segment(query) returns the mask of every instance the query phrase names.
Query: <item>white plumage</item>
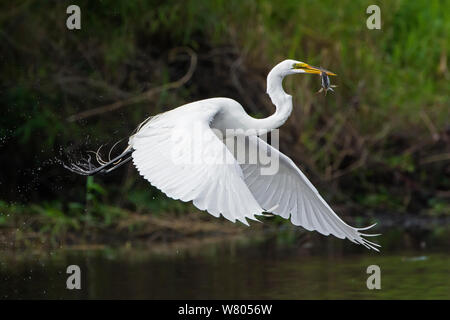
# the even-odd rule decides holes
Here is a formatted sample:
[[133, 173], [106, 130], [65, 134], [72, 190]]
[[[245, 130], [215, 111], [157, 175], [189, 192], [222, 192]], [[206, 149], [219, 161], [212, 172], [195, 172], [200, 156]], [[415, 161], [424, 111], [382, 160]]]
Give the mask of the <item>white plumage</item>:
[[[331, 234], [339, 238], [347, 238], [352, 241], [378, 251], [378, 245], [363, 238], [363, 236], [375, 236], [359, 232], [369, 228], [355, 228], [348, 225], [337, 216], [311, 183], [290, 158], [264, 142], [257, 136], [280, 127], [288, 118], [292, 110], [292, 97], [283, 91], [282, 82], [286, 75], [298, 73], [307, 73], [320, 74], [321, 70], [305, 63], [293, 60], [285, 60], [273, 68], [267, 78], [267, 92], [275, 105], [277, 111], [266, 119], [256, 119], [249, 116], [238, 102], [227, 98], [213, 98], [190, 103], [154, 117], [145, 122], [129, 140], [129, 149], [133, 149], [132, 155], [133, 163], [144, 178], [171, 198], [191, 202], [201, 210], [205, 210], [216, 217], [223, 216], [234, 223], [237, 219], [248, 226], [247, 218], [256, 220], [255, 216], [267, 212], [289, 219], [294, 225], [301, 226], [308, 230], [315, 230], [325, 235]], [[261, 175], [261, 169], [265, 165], [259, 161], [251, 163], [239, 160], [238, 150], [244, 150], [246, 155], [260, 157], [251, 154], [257, 150], [261, 150], [271, 156], [277, 156], [279, 160], [279, 169], [274, 175]], [[237, 145], [233, 149], [229, 145], [230, 140], [236, 140]], [[245, 139], [234, 139], [238, 136]]]
[[[245, 183], [241, 168], [224, 144], [214, 133], [209, 126], [210, 122], [219, 109], [217, 105], [202, 102], [184, 106], [168, 112], [150, 121], [134, 135], [130, 144], [134, 150], [133, 155], [133, 162], [141, 175], [171, 198], [184, 201], [192, 201], [197, 208], [204, 210], [217, 217], [221, 214], [232, 222], [239, 221], [248, 224], [245, 218], [255, 219], [255, 214], [260, 214], [264, 211], [257, 202]], [[199, 155], [194, 152], [202, 151], [201, 158], [196, 159]], [[199, 130], [198, 135], [194, 136], [194, 130]], [[205, 156], [210, 158], [205, 162]], [[175, 135], [174, 132], [181, 134]]]

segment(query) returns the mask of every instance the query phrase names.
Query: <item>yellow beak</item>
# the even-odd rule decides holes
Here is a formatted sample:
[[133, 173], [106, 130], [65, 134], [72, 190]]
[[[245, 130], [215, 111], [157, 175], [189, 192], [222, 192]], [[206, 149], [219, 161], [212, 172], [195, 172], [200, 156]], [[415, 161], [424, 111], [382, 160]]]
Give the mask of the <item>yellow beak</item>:
[[328, 75], [334, 76], [338, 76], [336, 74], [330, 71], [320, 68], [309, 65], [305, 63], [297, 63], [294, 65], [294, 69], [300, 69], [304, 71], [305, 73], [316, 74], [320, 74], [323, 72], [324, 72]]

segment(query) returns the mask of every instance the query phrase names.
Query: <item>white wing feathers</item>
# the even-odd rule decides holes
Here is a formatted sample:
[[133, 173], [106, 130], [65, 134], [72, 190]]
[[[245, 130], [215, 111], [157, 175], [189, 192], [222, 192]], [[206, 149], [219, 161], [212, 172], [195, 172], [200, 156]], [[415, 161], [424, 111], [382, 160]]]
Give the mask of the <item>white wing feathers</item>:
[[217, 217], [221, 214], [230, 221], [234, 222], [238, 220], [247, 225], [246, 218], [257, 220], [254, 215], [262, 213], [262, 209], [253, 196], [244, 182], [241, 168], [223, 143], [214, 133], [208, 124], [217, 112], [217, 108], [204, 108], [189, 108], [189, 112], [184, 112], [182, 116], [169, 112], [149, 121], [133, 137], [130, 143], [135, 150], [132, 155], [134, 164], [142, 176], [170, 197], [184, 201], [192, 201], [197, 208], [204, 210]]
[[[144, 123], [130, 139], [130, 145], [134, 150], [132, 155], [134, 164], [141, 175], [153, 185], [172, 198], [192, 202], [198, 209], [205, 210], [216, 217], [223, 216], [234, 223], [237, 219], [248, 226], [247, 218], [257, 220], [254, 215], [260, 215], [264, 212], [270, 212], [287, 219], [290, 217], [292, 223], [308, 230], [316, 230], [325, 235], [331, 234], [341, 239], [347, 238], [353, 242], [378, 251], [379, 245], [363, 238], [363, 236], [377, 236], [359, 232], [371, 228], [355, 228], [348, 225], [338, 217], [292, 160], [256, 136], [245, 137], [245, 140], [237, 139], [237, 149], [231, 148], [220, 140], [210, 127], [210, 123], [220, 108], [211, 104], [186, 105], [155, 117]], [[261, 168], [265, 166], [258, 161], [251, 163], [239, 161], [236, 151], [243, 149], [247, 155], [255, 150], [266, 152], [272, 157], [276, 156], [279, 160], [279, 170], [273, 175], [261, 175]]]
[[[363, 236], [377, 236], [359, 232], [373, 227], [361, 228], [355, 228], [348, 225], [339, 218], [320, 195], [316, 189], [290, 158], [278, 151], [256, 136], [246, 137], [247, 142], [245, 146], [241, 146], [249, 152], [267, 152], [271, 158], [278, 157], [280, 167], [275, 175], [261, 175], [262, 166], [259, 160], [254, 163], [240, 163], [241, 167], [244, 173], [244, 178], [250, 190], [260, 205], [268, 211], [287, 219], [290, 217], [293, 224], [303, 227], [308, 230], [316, 230], [325, 235], [331, 234], [341, 239], [346, 238], [355, 243], [361, 244], [368, 248], [378, 251], [379, 245], [363, 238]], [[243, 140], [237, 139], [237, 143], [243, 144]], [[253, 155], [253, 159], [260, 157]]]

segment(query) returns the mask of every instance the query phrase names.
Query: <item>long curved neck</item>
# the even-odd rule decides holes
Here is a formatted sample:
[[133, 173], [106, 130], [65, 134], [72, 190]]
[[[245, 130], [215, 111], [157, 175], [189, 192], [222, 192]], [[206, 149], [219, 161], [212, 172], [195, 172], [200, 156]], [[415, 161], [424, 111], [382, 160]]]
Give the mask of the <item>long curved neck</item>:
[[272, 103], [275, 105], [276, 109], [275, 113], [266, 119], [270, 119], [273, 123], [271, 129], [277, 128], [286, 122], [291, 113], [293, 108], [292, 101], [292, 96], [287, 94], [283, 89], [282, 85], [284, 76], [282, 75], [274, 69], [268, 74], [267, 80], [267, 93], [271, 99]]
[[290, 115], [292, 111], [292, 96], [289, 95], [284, 91], [282, 86], [284, 75], [278, 71], [276, 67], [269, 72], [267, 79], [267, 93], [271, 99], [272, 103], [275, 105], [276, 109], [275, 113], [268, 117], [263, 119], [259, 119], [251, 118], [251, 125], [253, 129], [265, 129], [269, 130], [277, 128], [284, 124]]

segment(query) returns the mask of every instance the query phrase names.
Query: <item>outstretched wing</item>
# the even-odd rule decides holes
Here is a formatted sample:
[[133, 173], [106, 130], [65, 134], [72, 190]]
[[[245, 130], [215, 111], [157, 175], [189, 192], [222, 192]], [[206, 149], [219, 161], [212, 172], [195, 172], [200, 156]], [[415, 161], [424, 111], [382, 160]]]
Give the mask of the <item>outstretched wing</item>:
[[[245, 150], [248, 157], [246, 162], [240, 162], [246, 184], [258, 202], [265, 210], [282, 217], [286, 219], [290, 218], [294, 225], [301, 226], [308, 230], [315, 230], [325, 235], [331, 234], [341, 239], [346, 238], [354, 242], [378, 251], [379, 245], [363, 238], [363, 236], [376, 236], [359, 232], [368, 229], [373, 226], [365, 228], [353, 228], [340, 219], [320, 195], [317, 190], [291, 159], [256, 136], [246, 137], [247, 144], [242, 140], [237, 139], [238, 146], [236, 150]], [[268, 159], [272, 161], [278, 161], [279, 167], [275, 174], [263, 175], [261, 169], [267, 168]], [[265, 162], [261, 161], [261, 154], [265, 157]], [[256, 160], [251, 163], [250, 159]]]
[[234, 223], [237, 219], [248, 226], [247, 218], [256, 220], [255, 214], [261, 214], [263, 210], [254, 197], [243, 180], [243, 173], [236, 160], [223, 143], [210, 128], [209, 124], [219, 110], [213, 105], [210, 104], [186, 108], [181, 107], [167, 113], [162, 114], [147, 122], [132, 138], [131, 145], [134, 149], [132, 156], [134, 164], [142, 176], [172, 199], [179, 199], [183, 201], [192, 201], [197, 208], [204, 210], [217, 217], [221, 214]]

